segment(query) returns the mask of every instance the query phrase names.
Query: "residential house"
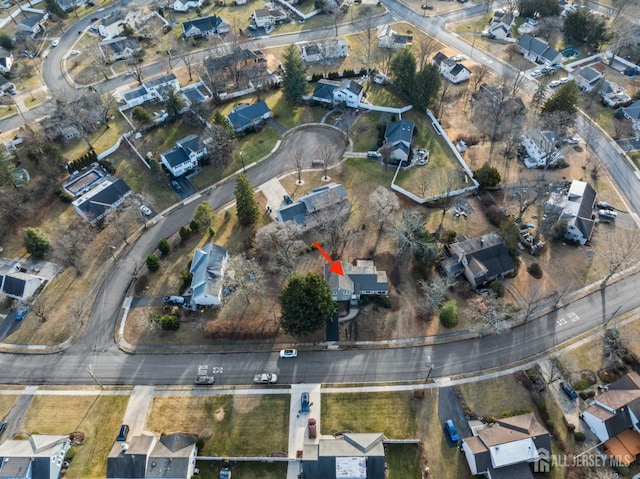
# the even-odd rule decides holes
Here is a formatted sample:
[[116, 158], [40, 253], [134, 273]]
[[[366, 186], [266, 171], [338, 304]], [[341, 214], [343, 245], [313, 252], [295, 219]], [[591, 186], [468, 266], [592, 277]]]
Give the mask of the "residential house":
[[112, 63], [116, 61], [131, 58], [133, 55], [142, 51], [142, 47], [136, 37], [118, 37], [106, 40], [99, 43], [99, 47], [106, 63]]
[[191, 9], [201, 8], [203, 4], [203, 0], [175, 0], [172, 5], [172, 9], [177, 12], [186, 12]]
[[180, 85], [175, 73], [170, 73], [159, 76], [144, 83], [140, 86], [121, 94], [122, 98], [125, 102], [128, 108], [132, 108], [151, 100], [163, 101], [167, 92], [171, 89], [180, 90]]
[[257, 28], [270, 28], [274, 27], [277, 23], [281, 23], [287, 20], [288, 17], [286, 13], [279, 9], [269, 9], [263, 8], [254, 10], [251, 15], [251, 20]]
[[72, 204], [78, 215], [93, 225], [101, 220], [113, 209], [121, 205], [127, 197], [131, 196], [133, 193], [124, 180], [111, 177], [105, 177], [101, 182], [84, 194], [75, 199]]
[[413, 122], [404, 119], [387, 125], [384, 136], [384, 143], [388, 151], [388, 156], [389, 160], [404, 163], [408, 162], [410, 153], [414, 129], [415, 126]]
[[562, 152], [556, 145], [554, 132], [550, 131], [531, 130], [523, 135], [521, 142], [527, 153], [528, 158], [525, 158], [524, 163], [527, 168], [541, 168], [547, 166], [551, 166], [564, 159]]
[[448, 276], [454, 278], [464, 275], [474, 290], [497, 279], [502, 279], [515, 270], [515, 264], [509, 253], [504, 240], [498, 233], [492, 232], [481, 236], [470, 238], [462, 236], [454, 243], [447, 245], [449, 257], [441, 261], [440, 266]]
[[26, 12], [24, 17], [16, 27], [16, 32], [29, 35], [33, 38], [44, 29], [45, 24], [49, 16], [48, 12], [42, 11], [36, 11], [31, 8], [27, 14]]
[[10, 73], [14, 60], [13, 55], [11, 51], [4, 48], [0, 47], [0, 71], [6, 74]]
[[569, 77], [573, 79], [578, 85], [583, 92], [588, 92], [592, 90], [604, 76], [602, 73], [590, 66], [586, 66], [575, 70], [569, 74]]
[[377, 42], [379, 48], [398, 49], [413, 45], [413, 36], [409, 35], [401, 35], [395, 32], [389, 24], [385, 24], [377, 27]]
[[616, 83], [611, 81], [605, 80], [603, 83], [602, 89], [600, 92], [602, 99], [603, 104], [615, 108], [631, 101], [630, 97], [627, 93], [625, 89]]
[[293, 203], [282, 207], [277, 210], [278, 219], [284, 223], [290, 223], [300, 230], [309, 229], [316, 226], [321, 225], [324, 218], [322, 214], [323, 210], [331, 209], [332, 213], [339, 214], [348, 212], [351, 206], [347, 193], [343, 185], [331, 183], [326, 185], [313, 189]]
[[7, 80], [4, 76], [0, 75], [0, 92], [4, 93], [10, 90], [15, 89], [15, 85]]
[[56, 0], [61, 9], [65, 12], [68, 13], [74, 10], [87, 3], [86, 0]]
[[311, 43], [309, 42], [303, 42], [298, 44], [298, 48], [300, 49], [302, 58], [306, 63], [320, 63], [322, 62], [329, 63], [333, 60], [339, 58], [346, 58], [348, 55], [348, 45], [345, 39], [329, 39], [324, 41]]
[[199, 162], [207, 152], [207, 148], [198, 135], [192, 134], [176, 142], [176, 146], [170, 150], [164, 152], [160, 154], [161, 162], [174, 177], [180, 176], [197, 167]]
[[66, 453], [70, 447], [69, 435], [48, 435], [34, 434], [25, 439], [9, 439], [0, 444], [0, 477], [4, 478], [27, 479], [57, 479], [60, 474]]
[[181, 89], [180, 92], [183, 96], [189, 106], [195, 104], [203, 102], [211, 98], [211, 92], [205, 84], [201, 81], [187, 86]]
[[212, 16], [202, 17], [187, 21], [182, 24], [184, 38], [199, 37], [203, 37], [207, 38], [213, 36], [217, 36], [230, 31], [230, 24], [218, 16], [214, 15]]
[[261, 50], [253, 50], [238, 48], [235, 51], [223, 56], [217, 57], [208, 57], [203, 62], [207, 72], [209, 82], [215, 90], [222, 93], [226, 93], [228, 88], [240, 90], [269, 85], [277, 83], [277, 77], [269, 70], [267, 60]]
[[333, 105], [341, 104], [342, 103], [351, 108], [358, 108], [363, 97], [364, 93], [362, 86], [353, 80], [347, 79], [340, 82], [326, 79], [321, 79], [316, 84], [314, 92], [310, 98], [313, 100]]
[[38, 289], [43, 283], [45, 279], [27, 272], [21, 272], [19, 269], [19, 262], [0, 259], [0, 291], [4, 292], [8, 297], [24, 301], [28, 300]]
[[501, 105], [505, 115], [508, 117], [524, 113], [526, 112], [526, 106], [520, 97], [516, 96], [511, 96], [511, 91], [507, 86], [500, 87], [488, 85], [483, 82], [478, 90], [478, 99], [492, 105]]
[[460, 63], [449, 58], [440, 52], [438, 52], [434, 57], [432, 61], [434, 64], [438, 65], [442, 76], [452, 83], [457, 84], [470, 79], [470, 71]]
[[195, 436], [179, 433], [173, 433], [159, 436], [144, 435], [134, 436], [127, 442], [115, 441], [107, 459], [107, 465], [106, 478], [111, 479], [163, 478], [180, 479], [191, 479], [194, 474], [197, 450]]
[[224, 248], [212, 243], [208, 243], [201, 248], [197, 248], [194, 252], [193, 258], [190, 269], [191, 277], [192, 277], [190, 287], [185, 291], [185, 296], [190, 296], [189, 305], [194, 309], [205, 306], [218, 306], [222, 304], [224, 275], [228, 265], [229, 257], [228, 253]]
[[461, 448], [464, 453], [472, 475], [494, 478], [534, 479], [529, 465], [542, 460], [547, 461], [551, 452], [550, 434], [536, 419], [533, 413], [521, 415], [500, 419], [495, 423], [474, 431], [474, 436], [463, 439]]
[[348, 478], [385, 479], [385, 454], [383, 442], [384, 438], [382, 433], [346, 433], [337, 437], [323, 436], [316, 442], [306, 442], [303, 447], [302, 460], [302, 473], [306, 479], [344, 479]]
[[583, 420], [603, 445], [604, 452], [610, 458], [614, 458], [618, 464], [627, 465], [633, 463], [640, 452], [640, 377], [637, 373], [633, 372], [626, 375], [609, 385], [607, 390], [594, 397], [588, 408], [584, 410], [581, 416]]
[[545, 206], [545, 211], [549, 214], [553, 214], [557, 216], [559, 221], [566, 221], [567, 227], [566, 239], [583, 245], [590, 240], [595, 223], [593, 215], [597, 195], [595, 191], [588, 183], [582, 181], [572, 180], [568, 192], [552, 192]]
[[356, 260], [356, 265], [340, 261], [343, 269], [344, 275], [338, 275], [328, 270], [331, 266], [325, 263], [324, 277], [330, 288], [332, 293], [332, 298], [336, 301], [344, 301], [357, 300], [363, 295], [384, 295], [388, 294], [388, 283], [387, 276], [385, 271], [378, 271], [372, 260]]
[[562, 54], [556, 50], [552, 48], [545, 42], [528, 34], [526, 34], [516, 42], [516, 44], [519, 50], [523, 54], [525, 58], [535, 63], [539, 63], [547, 65], [557, 64], [562, 62]]
[[232, 109], [231, 113], [226, 116], [233, 128], [234, 132], [239, 133], [245, 131], [250, 128], [260, 125], [266, 120], [271, 117], [271, 112], [265, 101], [262, 100], [258, 102], [250, 105], [245, 104], [241, 104]]
[[[637, 137], [640, 138], [640, 100], [637, 100], [627, 107], [621, 108], [622, 115], [626, 118], [631, 121], [635, 132]], [[1, 82], [2, 77], [0, 77]]]
[[493, 13], [494, 15], [487, 29], [487, 36], [490, 38], [503, 41], [510, 37], [514, 21], [514, 14], [503, 10], [499, 10]]

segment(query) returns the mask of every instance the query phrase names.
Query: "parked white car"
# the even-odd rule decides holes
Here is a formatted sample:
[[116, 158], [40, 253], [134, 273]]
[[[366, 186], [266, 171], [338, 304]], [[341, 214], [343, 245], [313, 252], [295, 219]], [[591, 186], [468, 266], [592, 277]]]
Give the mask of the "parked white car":
[[297, 356], [297, 350], [295, 349], [283, 349], [285, 350], [281, 350], [279, 354], [280, 358], [296, 358]]

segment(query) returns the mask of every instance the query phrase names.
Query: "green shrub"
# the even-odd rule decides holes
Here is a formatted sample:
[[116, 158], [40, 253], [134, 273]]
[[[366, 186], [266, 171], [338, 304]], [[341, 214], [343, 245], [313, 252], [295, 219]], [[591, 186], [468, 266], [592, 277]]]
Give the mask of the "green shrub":
[[574, 433], [575, 431], [576, 426], [573, 424], [569, 423], [568, 425], [567, 423], [567, 428], [569, 432]]
[[160, 262], [158, 258], [153, 254], [149, 254], [146, 258], [146, 265], [149, 270], [149, 271], [154, 272], [158, 270], [160, 266]]
[[200, 437], [199, 436], [196, 442], [196, 447], [200, 450], [204, 448], [205, 442], [204, 438]]
[[456, 327], [457, 323], [457, 305], [455, 299], [453, 299], [446, 302], [443, 306], [440, 311], [439, 318], [442, 325], [448, 328]]
[[159, 322], [160, 327], [164, 330], [179, 330], [180, 322], [178, 316], [172, 314], [168, 314], [160, 317]]
[[505, 288], [504, 283], [498, 280], [495, 280], [490, 283], [489, 288], [495, 293], [498, 298], [500, 298], [504, 297]]
[[586, 438], [585, 434], [583, 432], [577, 431], [579, 432], [575, 432], [574, 436], [574, 440], [577, 442], [584, 442]]
[[191, 233], [191, 231], [189, 227], [182, 225], [179, 231], [179, 237], [180, 235], [182, 241], [188, 239]]
[[382, 295], [377, 295], [373, 297], [373, 301], [378, 305], [384, 308], [389, 309], [392, 307], [391, 302], [388, 296]]
[[162, 255], [165, 256], [169, 254], [171, 250], [171, 246], [166, 238], [162, 238], [159, 242], [158, 244], [158, 248]]
[[76, 453], [76, 449], [72, 447], [68, 449], [65, 455], [65, 460], [70, 461], [75, 457]]
[[585, 379], [580, 379], [572, 384], [573, 388], [577, 390], [584, 390], [590, 387], [590, 383]]

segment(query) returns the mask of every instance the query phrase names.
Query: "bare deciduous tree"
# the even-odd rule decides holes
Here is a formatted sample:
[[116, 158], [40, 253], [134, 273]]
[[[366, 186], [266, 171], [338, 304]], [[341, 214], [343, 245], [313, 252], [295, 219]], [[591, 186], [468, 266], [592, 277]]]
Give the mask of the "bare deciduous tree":
[[325, 144], [320, 146], [318, 150], [318, 155], [319, 159], [322, 163], [323, 173], [323, 180], [326, 180], [328, 177], [328, 170], [331, 165], [331, 161], [334, 154], [334, 150], [330, 146]]
[[601, 283], [601, 288], [606, 288], [607, 284], [615, 274], [628, 268], [637, 263], [640, 255], [640, 233], [638, 229], [628, 230], [621, 228], [617, 228], [608, 235], [603, 235], [602, 241], [606, 242], [607, 246], [602, 253], [607, 263], [607, 273]]
[[379, 231], [383, 231], [385, 224], [392, 218], [394, 213], [399, 209], [400, 205], [397, 195], [390, 190], [382, 186], [378, 186], [369, 196], [369, 202], [372, 209], [372, 214], [379, 227]]
[[482, 64], [483, 65], [475, 65], [471, 67], [472, 74], [471, 79], [472, 91], [473, 93], [477, 92], [480, 87], [484, 82], [485, 78], [486, 78], [490, 71], [486, 65]]
[[297, 148], [292, 151], [291, 155], [291, 159], [292, 165], [295, 171], [297, 176], [297, 180], [296, 184], [301, 185], [303, 184], [301, 176], [303, 171], [304, 166], [304, 162], [305, 156], [303, 150], [299, 148]]
[[446, 292], [455, 283], [447, 277], [444, 278], [437, 274], [436, 273], [430, 281], [420, 279], [418, 283], [423, 294], [423, 301], [420, 307], [426, 319], [429, 319], [432, 315], [435, 309], [443, 305], [446, 299]]
[[95, 234], [91, 228], [87, 228], [86, 222], [78, 218], [67, 228], [60, 229], [57, 233], [57, 239], [54, 246], [54, 255], [59, 262], [66, 267], [74, 267], [77, 276], [83, 275], [84, 253], [88, 248]]
[[50, 300], [45, 297], [45, 295], [41, 295], [30, 305], [30, 310], [43, 322], [47, 322], [47, 316], [49, 315], [56, 305], [55, 301]]
[[344, 248], [348, 240], [354, 232], [347, 229], [347, 224], [353, 208], [351, 203], [347, 201], [342, 201], [322, 211], [322, 221], [321, 230], [323, 234], [323, 239], [332, 258], [339, 258], [342, 254]]
[[272, 271], [276, 272], [285, 277], [291, 276], [296, 270], [300, 253], [304, 248], [305, 244], [298, 238], [294, 229], [289, 225], [277, 222], [273, 222], [257, 231], [255, 242], [255, 246], [258, 253], [267, 263]]
[[416, 62], [418, 70], [422, 70], [427, 62], [428, 62], [433, 53], [437, 51], [440, 47], [440, 43], [432, 37], [427, 35], [421, 35], [418, 40], [417, 45], [414, 45], [415, 51]]
[[237, 290], [243, 294], [246, 300], [247, 304], [251, 304], [251, 296], [258, 294], [265, 288], [265, 275], [259, 263], [253, 258], [248, 258], [244, 253], [232, 256], [229, 262], [229, 271], [233, 273], [233, 280]]
[[143, 64], [139, 61], [140, 59], [136, 57], [132, 57], [131, 59], [127, 61], [127, 64], [134, 77], [140, 86], [142, 85], [144, 76], [143, 75]]

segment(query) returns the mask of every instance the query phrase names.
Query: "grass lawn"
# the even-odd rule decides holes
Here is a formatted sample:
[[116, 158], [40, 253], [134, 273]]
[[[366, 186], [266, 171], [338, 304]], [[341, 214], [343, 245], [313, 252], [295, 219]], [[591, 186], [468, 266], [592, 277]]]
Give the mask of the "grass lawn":
[[290, 395], [250, 395], [244, 396], [175, 397], [154, 397], [147, 422], [147, 428], [157, 433], [167, 433], [178, 431], [194, 434], [205, 439], [205, 445], [200, 454], [220, 456], [266, 456], [275, 451], [287, 452]]
[[4, 417], [7, 415], [14, 405], [19, 396], [15, 395], [8, 394], [6, 395], [0, 395], [0, 417]]
[[389, 445], [385, 447], [385, 461], [387, 462], [389, 469], [388, 479], [404, 479], [417, 478], [421, 477], [420, 453], [417, 446], [413, 445]]
[[369, 84], [366, 90], [366, 97], [369, 103], [376, 105], [398, 108], [401, 108], [407, 105], [406, 101], [399, 97], [387, 86], [375, 84]]
[[361, 115], [351, 130], [351, 139], [353, 143], [353, 151], [362, 151], [377, 150], [378, 148], [377, 139], [378, 141], [377, 124], [380, 123], [385, 123], [391, 120], [392, 115], [381, 112], [370, 111]]
[[[286, 477], [287, 467], [287, 462], [277, 462], [273, 463], [259, 462], [236, 462], [231, 469], [233, 479], [281, 479]], [[201, 479], [219, 479], [219, 462], [200, 461], [196, 463], [200, 471], [200, 475]]]
[[496, 378], [483, 381], [477, 381], [460, 385], [462, 393], [468, 407], [480, 417], [499, 417], [503, 413], [514, 413], [520, 409], [527, 408], [533, 411], [536, 409], [534, 404], [527, 389], [519, 383], [514, 375], [507, 375]]
[[65, 435], [75, 431], [82, 431], [85, 435], [85, 443], [81, 446], [76, 447], [76, 454], [70, 466], [67, 476], [71, 479], [81, 478], [85, 479], [106, 477], [106, 459], [111, 448], [124, 414], [129, 399], [129, 395], [115, 396], [37, 396], [33, 399], [21, 426], [22, 431], [32, 433]]

